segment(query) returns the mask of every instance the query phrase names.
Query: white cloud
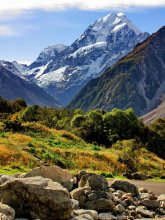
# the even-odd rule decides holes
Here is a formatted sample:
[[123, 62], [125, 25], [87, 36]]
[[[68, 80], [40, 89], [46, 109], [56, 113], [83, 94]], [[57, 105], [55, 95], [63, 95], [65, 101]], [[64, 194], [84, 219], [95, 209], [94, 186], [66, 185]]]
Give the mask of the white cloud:
[[40, 9], [41, 10], [62, 10], [70, 8], [75, 8], [83, 10], [100, 10], [121, 9], [125, 9], [139, 7], [165, 7], [165, 0], [58, 0], [60, 1], [54, 0], [5, 0], [0, 3], [0, 15], [4, 13], [5, 12], [15, 12], [17, 13], [21, 11]]
[[0, 25], [0, 36], [13, 36], [17, 34], [12, 30], [13, 29], [9, 26], [5, 25]]

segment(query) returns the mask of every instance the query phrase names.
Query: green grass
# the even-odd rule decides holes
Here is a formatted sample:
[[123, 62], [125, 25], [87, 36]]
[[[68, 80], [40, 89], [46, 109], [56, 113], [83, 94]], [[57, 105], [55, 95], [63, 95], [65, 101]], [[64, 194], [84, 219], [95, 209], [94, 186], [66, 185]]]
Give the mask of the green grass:
[[[119, 162], [119, 155], [123, 155], [123, 151], [113, 148], [109, 149], [96, 145], [87, 143], [73, 134], [69, 132], [61, 130], [50, 129], [43, 125], [31, 123], [25, 123], [23, 126], [27, 128], [25, 133], [1, 132], [0, 141], [0, 173], [10, 174], [23, 173], [37, 166], [44, 165], [57, 165], [63, 168], [68, 169], [73, 173], [75, 173], [80, 170], [102, 174], [110, 180], [112, 175], [118, 179], [127, 179], [121, 175], [127, 168], [125, 164]], [[149, 175], [155, 174], [159, 174], [164, 171], [160, 169], [160, 164], [165, 163], [162, 159], [144, 149], [140, 149], [137, 153], [140, 157], [138, 164], [138, 172], [145, 173]], [[132, 142], [126, 141], [122, 144], [129, 145]]]

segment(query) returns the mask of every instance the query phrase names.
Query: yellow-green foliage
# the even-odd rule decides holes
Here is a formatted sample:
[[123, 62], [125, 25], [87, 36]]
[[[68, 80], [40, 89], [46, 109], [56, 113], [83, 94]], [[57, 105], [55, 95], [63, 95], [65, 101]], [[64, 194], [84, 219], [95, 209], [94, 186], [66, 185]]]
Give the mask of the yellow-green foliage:
[[[74, 172], [78, 170], [85, 169], [85, 170], [99, 173], [114, 174], [119, 175], [123, 173], [127, 168], [125, 164], [118, 161], [120, 155], [128, 151], [129, 153], [133, 143], [133, 140], [129, 140], [117, 143], [117, 145], [110, 149], [105, 148], [92, 144], [88, 144], [84, 141], [75, 135], [67, 131], [47, 128], [47, 127], [38, 123], [27, 123], [23, 123], [24, 133], [0, 132], [0, 173], [2, 170], [9, 171], [16, 169], [17, 171], [22, 172], [32, 168], [33, 167], [43, 164], [47, 165], [54, 164], [61, 166], [63, 168], [69, 169]], [[138, 171], [145, 172], [149, 174], [153, 174], [160, 173], [160, 164], [165, 164], [165, 162], [157, 157], [157, 156], [148, 152], [146, 149], [142, 148], [137, 150], [138, 155], [141, 155], [138, 161], [139, 165], [138, 167]], [[122, 148], [123, 146], [127, 147], [127, 150]]]

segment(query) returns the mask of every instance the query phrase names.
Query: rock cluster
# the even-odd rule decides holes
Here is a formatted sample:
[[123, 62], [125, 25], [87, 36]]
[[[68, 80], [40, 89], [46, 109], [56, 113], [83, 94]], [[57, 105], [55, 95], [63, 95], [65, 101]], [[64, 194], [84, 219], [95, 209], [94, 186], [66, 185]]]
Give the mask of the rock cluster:
[[[28, 178], [29, 174], [17, 177], [0, 176], [0, 199], [2, 203], [0, 203], [0, 220], [12, 220], [16, 219], [19, 220], [24, 219], [33, 220], [37, 219], [44, 220], [127, 220], [149, 218], [165, 218], [165, 195], [156, 196], [156, 195], [143, 188], [139, 189], [134, 185], [126, 181], [116, 180], [109, 186], [107, 180], [102, 176], [91, 173], [87, 173], [83, 171], [79, 172], [72, 182], [70, 179], [70, 185], [69, 190], [63, 187], [61, 183], [65, 184], [65, 181], [68, 181], [69, 174], [65, 173], [63, 180], [60, 175], [60, 180], [53, 181], [53, 173], [51, 173], [52, 179], [48, 179], [47, 177], [50, 173], [46, 174], [46, 170], [53, 170], [50, 167], [44, 168], [37, 170], [37, 176], [31, 172]], [[38, 172], [39, 170], [44, 171], [44, 177]]]

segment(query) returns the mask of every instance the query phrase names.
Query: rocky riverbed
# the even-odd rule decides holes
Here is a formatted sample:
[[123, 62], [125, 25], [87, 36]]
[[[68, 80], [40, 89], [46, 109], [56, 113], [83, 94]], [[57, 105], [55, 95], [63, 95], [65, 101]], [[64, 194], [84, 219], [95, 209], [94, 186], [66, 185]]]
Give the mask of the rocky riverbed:
[[37, 219], [46, 220], [111, 220], [142, 219], [146, 218], [155, 219], [159, 218], [161, 219], [165, 219], [165, 193], [158, 196], [154, 193], [144, 188], [137, 189], [139, 188], [137, 186], [127, 181], [119, 180], [115, 180], [109, 185], [107, 180], [102, 176], [91, 173], [87, 173], [84, 171], [80, 171], [74, 178], [70, 173], [55, 166], [51, 166], [49, 167], [43, 167], [37, 168], [24, 175], [11, 176], [1, 175], [0, 178], [0, 197], [1, 201], [0, 206], [0, 220], [5, 220], [24, 219], [33, 220]]

